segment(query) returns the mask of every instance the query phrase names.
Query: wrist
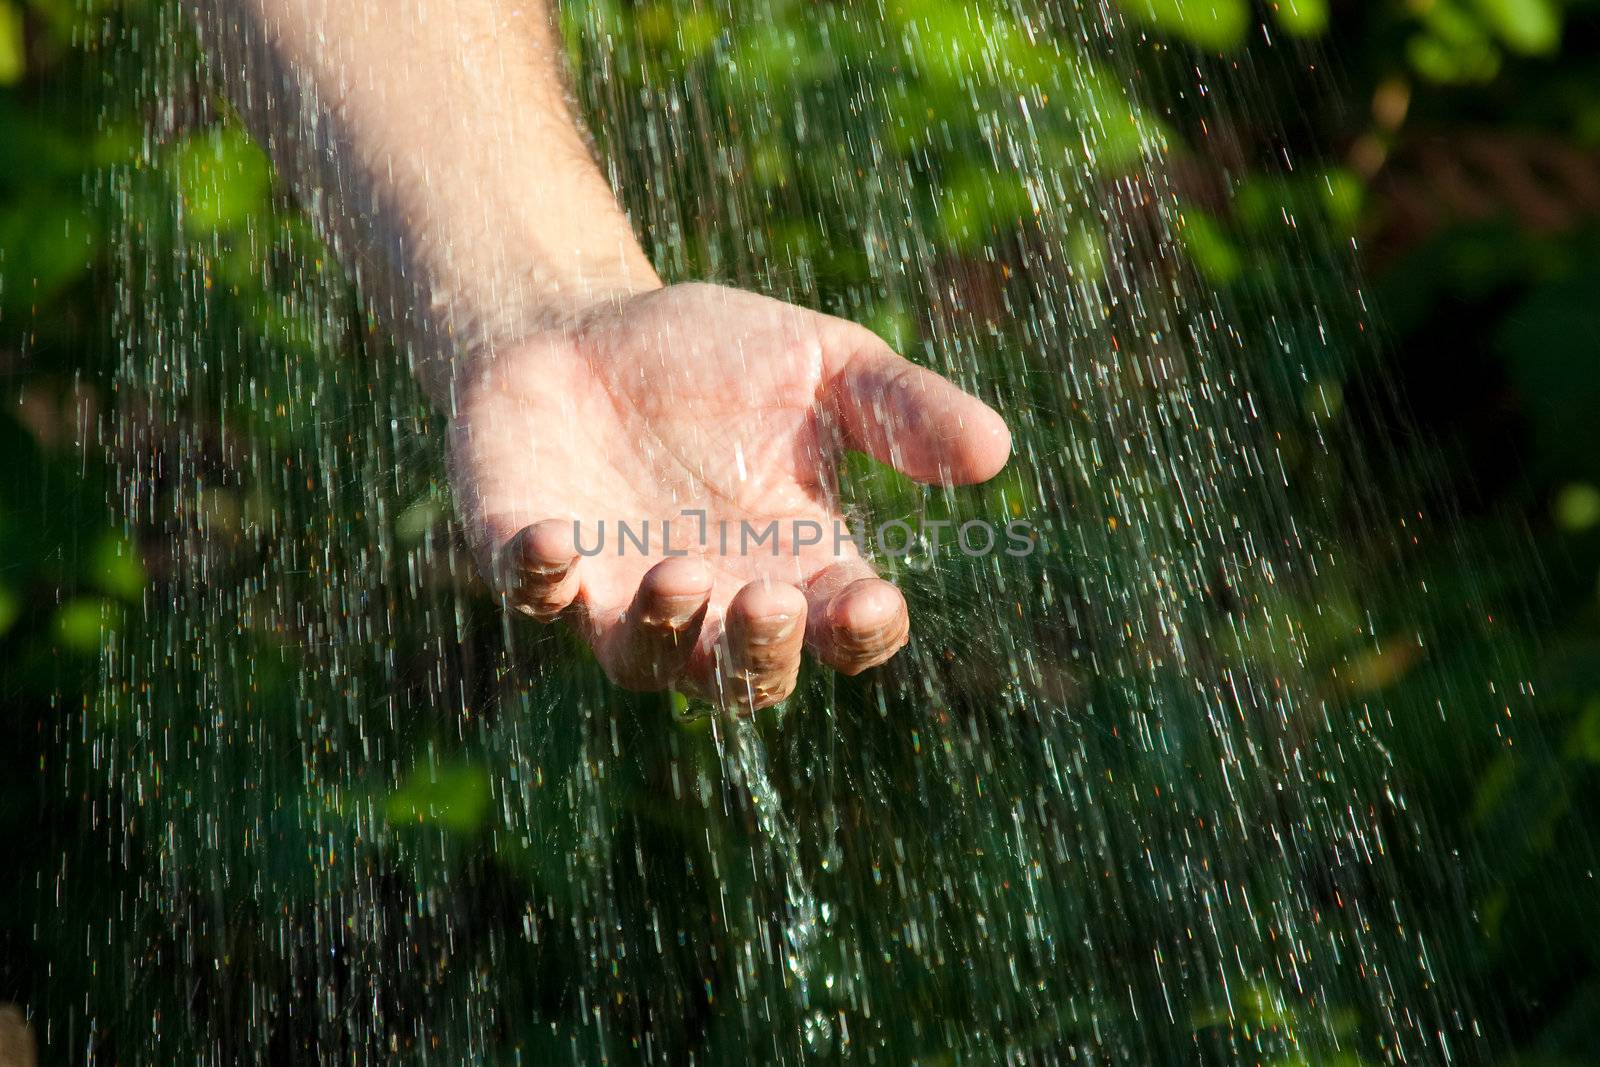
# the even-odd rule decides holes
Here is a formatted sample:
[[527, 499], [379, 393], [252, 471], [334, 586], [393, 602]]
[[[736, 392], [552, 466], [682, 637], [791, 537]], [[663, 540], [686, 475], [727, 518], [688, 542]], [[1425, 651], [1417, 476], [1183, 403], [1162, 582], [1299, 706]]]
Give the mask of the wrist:
[[426, 338], [419, 346], [415, 369], [427, 393], [442, 410], [452, 412], [459, 384], [478, 376], [504, 354], [518, 349], [540, 335], [564, 331], [589, 317], [664, 286], [631, 232], [609, 245], [595, 242], [565, 252], [549, 243], [514, 267], [473, 271], [469, 281], [435, 286], [424, 317]]

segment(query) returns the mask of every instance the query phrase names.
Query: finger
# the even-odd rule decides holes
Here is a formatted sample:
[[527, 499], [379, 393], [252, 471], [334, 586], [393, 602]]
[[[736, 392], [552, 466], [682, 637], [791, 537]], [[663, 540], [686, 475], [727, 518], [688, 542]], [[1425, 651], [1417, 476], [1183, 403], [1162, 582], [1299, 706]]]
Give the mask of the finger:
[[712, 570], [702, 559], [680, 556], [662, 561], [645, 574], [628, 610], [604, 642], [602, 661], [611, 677], [624, 688], [645, 691], [666, 688], [683, 669], [698, 640], [707, 609], [713, 582]]
[[933, 372], [920, 368], [891, 351], [871, 334], [861, 330], [866, 337], [829, 368], [824, 397], [825, 410], [836, 421], [848, 447], [864, 452], [923, 483], [962, 485], [987, 481], [1002, 469], [1010, 452], [1010, 433], [1003, 419], [985, 404]]
[[549, 519], [525, 527], [510, 539], [501, 552], [498, 570], [502, 584], [512, 605], [521, 611], [541, 621], [552, 621], [572, 603], [579, 589], [578, 556], [573, 538], [573, 524], [568, 520]]
[[833, 564], [816, 574], [807, 585], [808, 613], [807, 642], [820, 660], [842, 673], [853, 676], [885, 662], [903, 647], [909, 639], [909, 617], [903, 596], [893, 584], [881, 579], [864, 560], [849, 560]]
[[730, 603], [725, 618], [723, 670], [720, 679], [723, 702], [740, 709], [757, 710], [780, 702], [794, 691], [804, 642], [807, 607], [804, 595], [796, 586], [761, 579], [743, 586]]

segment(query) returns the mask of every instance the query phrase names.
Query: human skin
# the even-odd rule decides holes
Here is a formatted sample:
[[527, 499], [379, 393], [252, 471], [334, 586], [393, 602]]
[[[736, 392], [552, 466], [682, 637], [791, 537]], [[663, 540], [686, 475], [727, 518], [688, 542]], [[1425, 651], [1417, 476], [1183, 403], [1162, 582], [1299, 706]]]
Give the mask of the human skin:
[[[589, 151], [566, 96], [560, 47], [544, 5], [524, 0], [195, 0], [202, 35], [228, 93], [356, 277], [366, 300], [393, 324], [426, 391], [449, 419], [452, 479], [459, 510], [485, 575], [510, 606], [541, 621], [569, 620], [616, 683], [635, 689], [676, 689], [740, 710], [770, 706], [793, 691], [803, 650], [851, 675], [885, 662], [908, 641], [907, 604], [847, 542], [835, 542], [837, 462], [846, 449], [861, 450], [924, 483], [981, 483], [1003, 467], [1011, 447], [1005, 422], [982, 402], [895, 354], [871, 332], [850, 322], [738, 290], [703, 284], [663, 286]], [[690, 543], [687, 557], [632, 552], [579, 556], [573, 536], [620, 522], [691, 526], [684, 512], [704, 512], [707, 526], [815, 521], [830, 533], [818, 544], [776, 554]]]

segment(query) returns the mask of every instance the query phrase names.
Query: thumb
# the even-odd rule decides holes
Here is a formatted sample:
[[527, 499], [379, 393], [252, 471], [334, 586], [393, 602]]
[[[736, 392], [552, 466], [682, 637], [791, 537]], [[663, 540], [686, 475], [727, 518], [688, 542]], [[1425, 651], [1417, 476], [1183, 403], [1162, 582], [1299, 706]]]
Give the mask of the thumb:
[[825, 361], [824, 409], [842, 431], [847, 447], [867, 453], [917, 481], [930, 484], [963, 485], [986, 481], [1001, 471], [1010, 453], [1010, 431], [998, 413], [941, 376], [915, 365], [892, 351], [871, 332], [859, 327], [850, 330], [838, 357]]

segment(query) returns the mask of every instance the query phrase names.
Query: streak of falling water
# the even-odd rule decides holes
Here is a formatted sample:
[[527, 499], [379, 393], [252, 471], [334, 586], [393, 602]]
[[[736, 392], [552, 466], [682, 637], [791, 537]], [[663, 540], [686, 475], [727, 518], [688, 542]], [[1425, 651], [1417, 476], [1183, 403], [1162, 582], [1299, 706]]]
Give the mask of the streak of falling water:
[[802, 1010], [810, 1008], [809, 972], [814, 964], [813, 954], [820, 931], [819, 907], [802, 862], [796, 828], [790, 823], [772, 779], [762, 741], [751, 719], [736, 719], [726, 730], [730, 745], [719, 745], [719, 752], [727, 761], [732, 749], [729, 765], [734, 783], [746, 791], [775, 862], [780, 864], [786, 912], [781, 922], [785, 962], [798, 987], [799, 1004]]
[[[1225, 303], [1190, 265], [1186, 235], [1198, 225], [1175, 178], [1168, 115], [1180, 97], [1245, 112], [1277, 53], [1183, 71], [1112, 8], [1084, 0], [856, 5], [674, 1], [643, 7], [577, 0], [566, 11], [582, 100], [613, 177], [664, 275], [718, 278], [861, 320], [997, 405], [1016, 431], [1013, 467], [983, 490], [918, 489], [861, 464], [846, 490], [861, 519], [1028, 517], [1044, 549], [1025, 558], [921, 553], [889, 563], [919, 618], [913, 644], [893, 668], [861, 681], [810, 675], [779, 722], [677, 721], [667, 701], [612, 691], [571, 640], [505, 619], [478, 591], [449, 516], [436, 420], [282, 195], [238, 207], [265, 179], [258, 156], [215, 115], [174, 11], [157, 10], [125, 52], [158, 61], [110, 68], [142, 96], [150, 126], [142, 164], [111, 175], [107, 205], [125, 210], [119, 409], [106, 434], [131, 535], [168, 565], [138, 624], [109, 644], [102, 698], [85, 721], [85, 758], [110, 789], [106, 831], [139, 885], [113, 920], [137, 994], [84, 1008], [96, 1031], [132, 1017], [118, 1061], [207, 1063], [896, 1062], [1475, 1062], [1495, 1021], [1459, 995], [1448, 966], [1454, 919], [1417, 914], [1405, 857], [1427, 851], [1428, 821], [1395, 778], [1384, 739], [1405, 707], [1361, 681], [1427, 642], [1431, 606], [1379, 624], [1366, 583], [1408, 581], [1407, 546], [1428, 524], [1374, 483], [1353, 443], [1317, 432], [1295, 455], [1283, 429], [1338, 348], [1369, 344], [1361, 299], [1264, 290]], [[1527, 692], [1489, 644], [1476, 694], [1436, 681], [1422, 707], [1475, 724], [1486, 691], [1511, 714]], [[1306, 223], [1285, 228], [1280, 259], [1305, 274], [1346, 269]]]

